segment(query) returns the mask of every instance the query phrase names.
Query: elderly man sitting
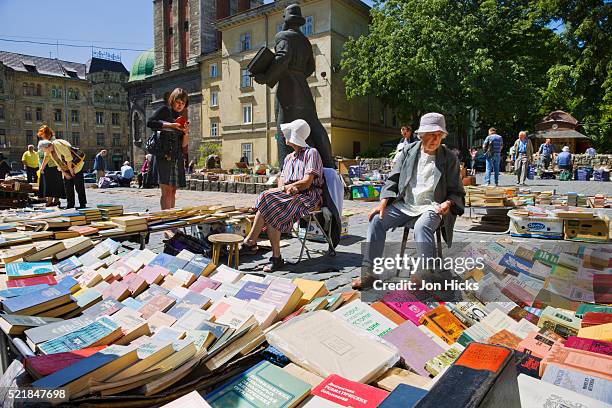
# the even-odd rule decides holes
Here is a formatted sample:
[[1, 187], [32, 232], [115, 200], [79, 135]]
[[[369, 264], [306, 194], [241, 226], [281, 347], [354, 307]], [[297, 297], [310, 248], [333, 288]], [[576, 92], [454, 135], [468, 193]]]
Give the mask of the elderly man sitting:
[[[463, 214], [465, 192], [460, 178], [459, 163], [457, 156], [441, 143], [447, 134], [444, 116], [438, 113], [427, 113], [421, 119], [419, 128], [416, 132], [420, 140], [407, 145], [403, 149], [382, 190], [379, 204], [369, 212], [368, 244], [364, 260], [366, 268], [372, 265], [375, 259], [383, 255], [387, 230], [408, 225], [414, 231], [418, 255], [428, 258], [435, 257], [435, 231], [442, 224], [444, 228], [444, 239], [450, 247], [452, 240], [452, 234], [456, 216]], [[361, 287], [361, 282], [357, 281], [354, 286]]]

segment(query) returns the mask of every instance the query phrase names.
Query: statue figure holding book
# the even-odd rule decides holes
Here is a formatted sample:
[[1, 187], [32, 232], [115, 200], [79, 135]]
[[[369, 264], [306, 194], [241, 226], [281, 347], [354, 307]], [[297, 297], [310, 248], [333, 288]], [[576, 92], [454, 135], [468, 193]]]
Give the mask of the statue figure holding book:
[[[257, 83], [266, 85], [271, 88], [278, 84], [276, 93], [277, 105], [277, 130], [281, 124], [292, 122], [297, 119], [302, 119], [307, 122], [311, 130], [307, 143], [318, 150], [324, 167], [335, 168], [328, 134], [318, 118], [315, 103], [306, 79], [315, 72], [315, 62], [311, 43], [300, 30], [301, 26], [305, 24], [305, 20], [298, 5], [294, 4], [287, 7], [284, 12], [284, 28], [275, 36], [275, 51], [273, 55], [267, 48], [262, 48], [249, 65], [249, 70]], [[282, 168], [285, 157], [291, 150], [282, 139], [277, 141], [279, 157], [279, 162]]]

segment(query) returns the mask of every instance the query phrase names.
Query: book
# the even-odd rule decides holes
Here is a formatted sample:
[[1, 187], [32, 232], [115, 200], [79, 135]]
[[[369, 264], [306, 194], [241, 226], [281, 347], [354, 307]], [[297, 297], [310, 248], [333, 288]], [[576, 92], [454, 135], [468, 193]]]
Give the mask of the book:
[[89, 347], [83, 349], [46, 355], [31, 356], [24, 359], [24, 367], [35, 379], [39, 379], [45, 377], [74, 364], [74, 363], [92, 355], [105, 348], [107, 346], [98, 346], [96, 347]]
[[521, 338], [520, 338], [511, 332], [505, 329], [503, 329], [496, 333], [488, 339], [487, 343], [491, 344], [504, 346], [512, 349], [516, 349], [519, 345]]
[[27, 343], [33, 350], [36, 350], [36, 345], [52, 339], [77, 330], [94, 322], [94, 318], [86, 316], [82, 316], [66, 320], [61, 320], [41, 326], [25, 330], [24, 334], [26, 335]]
[[[427, 361], [436, 357], [445, 351], [431, 340], [410, 321], [407, 321], [391, 330], [383, 336], [384, 340], [392, 344], [398, 348], [403, 363], [413, 371], [420, 375], [428, 376], [429, 374], [425, 367]], [[351, 304], [357, 303], [353, 301]]]
[[55, 254], [54, 258], [60, 260], [82, 252], [93, 247], [93, 243], [90, 238], [79, 236], [81, 237], [72, 238], [64, 240], [64, 244], [66, 249], [62, 251]]
[[205, 400], [214, 408], [224, 408], [228, 407], [239, 408], [289, 408], [296, 407], [310, 392], [311, 386], [303, 381], [287, 373], [280, 368], [266, 361], [263, 361], [207, 394]]
[[137, 275], [141, 277], [146, 281], [148, 285], [160, 283], [166, 275], [170, 273], [170, 271], [164, 268], [157, 266], [152, 266], [148, 265], [141, 270], [137, 272]]
[[194, 408], [212, 408], [201, 395], [198, 391], [193, 391], [171, 402], [160, 407], [161, 408], [187, 408], [185, 407]]
[[55, 271], [51, 262], [13, 262], [6, 265], [6, 274], [9, 280], [16, 279], [39, 277], [47, 275], [54, 275]]
[[193, 342], [199, 353], [203, 349], [205, 350], [214, 342], [215, 338], [213, 334], [209, 331], [201, 330], [186, 330], [184, 339]]
[[74, 275], [69, 273], [70, 272], [83, 266], [76, 256], [73, 256], [64, 260], [54, 265], [54, 267], [57, 276], [68, 275], [66, 274]]
[[261, 298], [267, 288], [268, 288], [269, 284], [253, 282], [249, 281], [243, 284], [240, 290], [236, 293], [235, 298], [243, 300], [257, 300]]
[[235, 330], [235, 331], [239, 331], [248, 326], [257, 325], [257, 321], [253, 315], [245, 311], [235, 309], [231, 309], [226, 313], [221, 316], [215, 320], [217, 323], [226, 325]]
[[560, 387], [612, 405], [612, 382], [598, 377], [586, 374], [552, 364], [549, 364], [542, 377], [542, 381], [550, 383]]
[[262, 302], [258, 300], [250, 300], [245, 308], [245, 312], [253, 315], [263, 330], [272, 325], [277, 317], [278, 313], [276, 309], [273, 305]]
[[149, 288], [135, 298], [144, 304], [157, 296], [162, 295], [166, 295], [169, 291], [156, 284], [150, 284]]
[[607, 323], [605, 324], [601, 324], [596, 326], [584, 327], [580, 329], [577, 334], [578, 337], [591, 339], [601, 341], [612, 342], [612, 323]]
[[279, 350], [296, 363], [320, 376], [325, 377], [335, 373], [353, 381], [368, 382], [379, 376], [383, 370], [394, 365], [399, 360], [399, 354], [395, 347], [386, 342], [381, 342], [378, 337], [365, 331], [361, 331], [348, 323], [335, 314], [327, 311], [322, 310], [306, 314], [298, 319], [293, 319], [267, 333], [266, 338], [270, 344]]
[[235, 283], [243, 276], [239, 271], [224, 265], [218, 265], [214, 273], [211, 278], [217, 281], [224, 283]]
[[376, 386], [387, 391], [392, 391], [401, 384], [404, 384], [427, 390], [431, 387], [432, 383], [431, 379], [429, 377], [425, 377], [397, 367], [393, 367], [387, 371], [374, 382]]
[[540, 364], [540, 375], [542, 376], [549, 364], [555, 364], [561, 367], [570, 369], [587, 374], [592, 375], [612, 381], [612, 356], [605, 355], [581, 350], [564, 347], [559, 344], [554, 344], [551, 349], [543, 358]]
[[564, 345], [565, 347], [588, 351], [591, 352], [608, 355], [612, 355], [612, 342], [603, 341], [586, 338], [583, 338], [574, 336], [570, 336], [565, 342]]
[[299, 278], [293, 279], [293, 282], [303, 293], [301, 298], [298, 303], [297, 307], [303, 306], [309, 303], [314, 299], [320, 297], [325, 296], [329, 294], [324, 281], [316, 281]]
[[56, 278], [52, 275], [41, 275], [43, 276], [25, 277], [27, 278], [9, 279], [7, 282], [7, 287], [10, 288], [22, 287], [39, 285], [43, 284], [48, 285], [56, 285], [57, 283]]
[[415, 405], [420, 408], [437, 407], [492, 407], [499, 406], [499, 402], [503, 400], [503, 406], [509, 408], [521, 408], [515, 366], [512, 351], [503, 347], [478, 343], [470, 343], [455, 362], [444, 372], [426, 395]]
[[150, 328], [151, 332], [156, 333], [162, 328], [172, 326], [177, 320], [175, 317], [160, 311], [156, 311], [147, 319], [149, 328]]
[[255, 56], [249, 63], [247, 66], [247, 69], [251, 76], [254, 76], [258, 74], [265, 74], [275, 58], [275, 54], [271, 50], [264, 46], [260, 48], [260, 49]]
[[36, 245], [28, 244], [30, 245], [26, 245], [15, 247], [13, 247], [10, 249], [0, 251], [0, 260], [5, 264], [21, 260], [34, 253], [38, 251]]
[[76, 397], [87, 388], [91, 380], [103, 381], [117, 372], [131, 365], [137, 361], [137, 353], [134, 347], [126, 346], [113, 345], [102, 350], [46, 377], [40, 379], [31, 384], [35, 387], [52, 388], [65, 388], [68, 395], [72, 398]]
[[143, 317], [143, 318], [147, 319], [151, 316], [157, 311], [164, 312], [166, 311], [176, 303], [176, 299], [173, 298], [164, 294], [155, 295], [155, 296], [144, 304], [139, 310]]
[[105, 289], [101, 292], [103, 299], [110, 298], [117, 300], [119, 302], [127, 298], [131, 295], [128, 284], [123, 281], [114, 281], [109, 287]]
[[364, 302], [358, 301], [354, 301], [334, 311], [334, 313], [352, 325], [378, 336], [384, 336], [392, 330], [399, 326], [388, 319]]
[[110, 318], [115, 323], [120, 326], [122, 335], [115, 343], [116, 344], [124, 345], [128, 344], [135, 339], [143, 336], [151, 334], [148, 323], [145, 319], [141, 318], [139, 313], [129, 308], [125, 307], [113, 314]]
[[18, 335], [31, 328], [47, 325], [54, 322], [63, 321], [63, 319], [46, 317], [32, 316], [12, 314], [0, 314], [0, 327], [5, 334], [12, 335]]
[[102, 316], [94, 322], [88, 325], [45, 342], [38, 345], [38, 349], [44, 354], [52, 354], [62, 352], [67, 352], [84, 348], [110, 344], [118, 339], [122, 336], [121, 327], [113, 321], [108, 316]]
[[118, 311], [124, 307], [124, 305], [115, 299], [111, 297], [107, 297], [107, 298], [95, 304], [83, 311], [83, 315], [89, 316], [93, 318], [96, 318], [104, 316], [108, 316]]
[[578, 408], [594, 408], [592, 407], [604, 408], [605, 405], [599, 401], [572, 391], [547, 382], [541, 381], [527, 375], [521, 374], [517, 378], [520, 395], [520, 403], [522, 407], [537, 408], [563, 408], [567, 407]]
[[102, 294], [98, 291], [92, 288], [87, 288], [83, 290], [76, 293], [74, 297], [81, 312], [96, 304], [102, 300]]
[[391, 292], [383, 297], [383, 303], [405, 320], [409, 320], [416, 325], [419, 325], [420, 318], [428, 311], [432, 310], [424, 304], [418, 301], [411, 293], [398, 291], [394, 292]]
[[430, 374], [435, 377], [446, 370], [460, 355], [464, 349], [464, 347], [458, 343], [454, 343], [450, 348], [444, 351], [440, 354], [429, 360], [425, 364], [425, 370]]
[[197, 278], [194, 274], [188, 271], [182, 269], [178, 269], [172, 276], [180, 280], [182, 286], [187, 287], [194, 283]]
[[139, 360], [131, 366], [117, 373], [108, 379], [109, 382], [114, 382], [127, 379], [147, 370], [154, 365], [164, 360], [175, 352], [171, 342], [147, 342], [137, 347], [137, 355]]
[[309, 371], [308, 371], [293, 363], [290, 363], [283, 367], [282, 366], [282, 370], [297, 378], [309, 384], [314, 388], [323, 382], [324, 378], [321, 377]]
[[582, 328], [599, 325], [603, 325], [608, 323], [612, 323], [612, 313], [594, 312], [586, 312], [583, 316], [581, 323]]
[[427, 392], [426, 390], [405, 384], [400, 384], [377, 406], [380, 408], [410, 408], [415, 407], [418, 402]]
[[204, 276], [200, 276], [189, 288], [191, 290], [195, 292], [200, 293], [206, 288], [210, 288], [216, 290], [221, 284], [221, 282], [215, 280]]
[[59, 289], [51, 286], [25, 295], [7, 299], [2, 302], [4, 310], [10, 313], [28, 315], [36, 315], [40, 313], [68, 303], [71, 297], [71, 290]]
[[448, 309], [441, 305], [427, 312], [421, 317], [420, 322], [423, 325], [429, 328], [437, 335], [448, 344], [451, 344], [455, 342], [466, 328]]
[[181, 301], [183, 298], [185, 296], [191, 292], [190, 290], [184, 287], [180, 286], [172, 289], [168, 294], [168, 296], [175, 298], [177, 301]]
[[177, 278], [172, 275], [167, 275], [169, 276], [166, 276], [161, 284], [161, 287], [169, 291], [173, 290], [174, 288], [182, 286], [183, 282], [178, 278]]
[[141, 308], [143, 304], [139, 301], [131, 297], [128, 298], [121, 302], [125, 307], [128, 307], [136, 311]]
[[356, 408], [360, 407], [367, 408], [376, 408], [389, 394], [388, 392], [372, 386], [348, 380], [340, 376], [334, 374], [324, 379], [319, 385], [312, 389], [311, 393], [312, 397], [303, 407], [335, 406]]
[[[184, 339], [186, 332], [184, 329], [179, 329], [165, 326], [160, 328], [156, 331], [154, 335], [150, 337], [150, 341], [161, 342], [169, 342], [167, 341], [174, 342]], [[142, 339], [137, 339], [138, 342]]]
[[[178, 329], [189, 330], [202, 330], [202, 324], [208, 323], [212, 315], [208, 312], [203, 310], [197, 309], [190, 309], [179, 319], [174, 323], [173, 327]], [[219, 322], [220, 324], [224, 324], [223, 322]]]
[[283, 319], [297, 308], [303, 293], [297, 286], [290, 281], [279, 279], [274, 279], [259, 300], [265, 303], [273, 304], [277, 310], [279, 319]]
[[539, 358], [530, 354], [515, 351], [515, 362], [517, 374], [523, 374], [531, 376], [538, 379], [540, 378], [539, 369], [541, 358]]
[[148, 284], [145, 279], [135, 273], [131, 273], [123, 278], [123, 282], [127, 284], [131, 296], [137, 296], [141, 293], [148, 288]]
[[151, 371], [159, 369], [163, 372], [171, 371], [180, 366], [191, 358], [197, 353], [197, 349], [192, 341], [180, 340], [172, 344], [174, 351], [170, 356], [153, 365], [145, 371]]
[[580, 319], [576, 318], [572, 313], [566, 312], [551, 306], [547, 306], [540, 317], [538, 323], [538, 327], [539, 327], [551, 330], [565, 338], [578, 335], [578, 330], [580, 330]]

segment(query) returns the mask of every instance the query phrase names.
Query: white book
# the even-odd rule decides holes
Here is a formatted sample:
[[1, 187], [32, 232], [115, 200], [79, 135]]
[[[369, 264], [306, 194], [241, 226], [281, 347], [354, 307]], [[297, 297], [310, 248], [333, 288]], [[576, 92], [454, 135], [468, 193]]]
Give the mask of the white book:
[[249, 325], [253, 322], [256, 321], [255, 317], [251, 313], [234, 309], [230, 309], [229, 311], [225, 313], [214, 322], [226, 325], [238, 332]]
[[490, 313], [482, 319], [481, 324], [489, 331], [495, 334], [500, 331], [505, 329], [513, 333], [516, 326], [517, 322], [499, 310], [495, 309]]
[[545, 370], [542, 380], [560, 387], [612, 405], [612, 381], [590, 375], [553, 364], [548, 364]]
[[611, 406], [603, 402], [575, 392], [523, 374], [518, 375], [518, 383], [520, 396], [521, 406], [531, 408], [608, 408]]
[[355, 327], [371, 333], [377, 336], [383, 336], [398, 326], [398, 325], [367, 304], [358, 300], [356, 300], [332, 312], [336, 315], [349, 323]]
[[176, 258], [184, 260], [189, 261], [195, 256], [195, 254], [186, 249], [182, 249], [176, 256]]
[[245, 308], [248, 302], [243, 300], [231, 297], [225, 297], [220, 299], [211, 305], [207, 310], [217, 319], [224, 314], [234, 307], [239, 310]]
[[512, 333], [516, 335], [522, 339], [525, 339], [530, 333], [534, 331], [538, 331], [540, 329], [536, 325], [529, 321], [523, 318], [517, 323], [512, 331]]
[[190, 290], [186, 288], [181, 286], [174, 287], [167, 295], [173, 297], [178, 300], [182, 299], [191, 292]]
[[478, 322], [468, 328], [463, 332], [473, 340], [476, 342], [487, 343], [488, 339], [496, 333], [488, 330], [487, 327], [482, 324], [482, 322]]
[[243, 286], [246, 282], [237, 282], [235, 283], [222, 283], [216, 290], [221, 293], [225, 296], [228, 297], [232, 297], [236, 295], [242, 288]]
[[180, 329], [172, 327], [163, 327], [150, 337], [150, 340], [161, 343], [169, 342], [173, 342], [184, 338], [185, 334], [185, 330]]
[[181, 330], [198, 330], [202, 323], [209, 322], [212, 314], [203, 310], [199, 309], [190, 309], [179, 319], [172, 325], [173, 328]]
[[270, 326], [275, 320], [278, 314], [278, 313], [274, 305], [262, 302], [254, 299], [249, 301], [245, 309], [246, 312], [254, 315], [260, 326], [263, 330]]
[[212, 304], [224, 298], [223, 294], [217, 291], [210, 288], [206, 288], [200, 293], [210, 299]]
[[229, 267], [225, 265], [219, 265], [211, 277], [213, 279], [223, 283], [234, 283], [238, 281], [242, 276], [242, 275], [239, 271]]
[[144, 265], [148, 265], [158, 254], [148, 249], [143, 249], [140, 256], [142, 261], [143, 261]]
[[239, 282], [249, 282], [264, 283], [264, 279], [266, 278], [257, 275], [249, 274], [243, 274], [245, 275], [240, 278]]
[[171, 276], [173, 276], [183, 282], [183, 285], [190, 285], [196, 280], [196, 276], [192, 273], [188, 271], [180, 269], [179, 269]]
[[203, 398], [198, 391], [193, 391], [171, 402], [160, 407], [161, 408], [187, 408], [185, 407], [194, 408], [212, 408]]

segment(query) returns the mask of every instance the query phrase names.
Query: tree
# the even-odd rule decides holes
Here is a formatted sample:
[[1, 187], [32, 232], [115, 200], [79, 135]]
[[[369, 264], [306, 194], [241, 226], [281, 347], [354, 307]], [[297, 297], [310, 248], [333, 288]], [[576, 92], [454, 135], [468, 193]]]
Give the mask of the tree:
[[612, 4], [603, 0], [541, 0], [540, 5], [544, 15], [552, 22], [556, 21], [563, 28], [559, 34], [563, 44], [559, 51], [564, 55], [559, 62], [551, 67], [547, 72], [548, 84], [541, 92], [542, 98], [541, 113], [545, 114], [556, 109], [566, 110], [579, 120], [585, 133], [591, 137], [597, 150], [612, 152], [612, 22], [609, 18], [612, 14]]
[[558, 37], [547, 27], [540, 8], [534, 2], [525, 0], [378, 0], [372, 9], [369, 35], [350, 39], [345, 44], [342, 66], [346, 73], [344, 78], [348, 97], [373, 95], [381, 99], [384, 104], [397, 109], [402, 119], [416, 122], [418, 116], [427, 111], [437, 111], [445, 114], [451, 129], [458, 137], [460, 147], [465, 149], [469, 114], [471, 109], [476, 109], [484, 126], [492, 125], [512, 135], [539, 119], [538, 101], [541, 91], [547, 84], [546, 71], [556, 60], [554, 50], [558, 43]]

